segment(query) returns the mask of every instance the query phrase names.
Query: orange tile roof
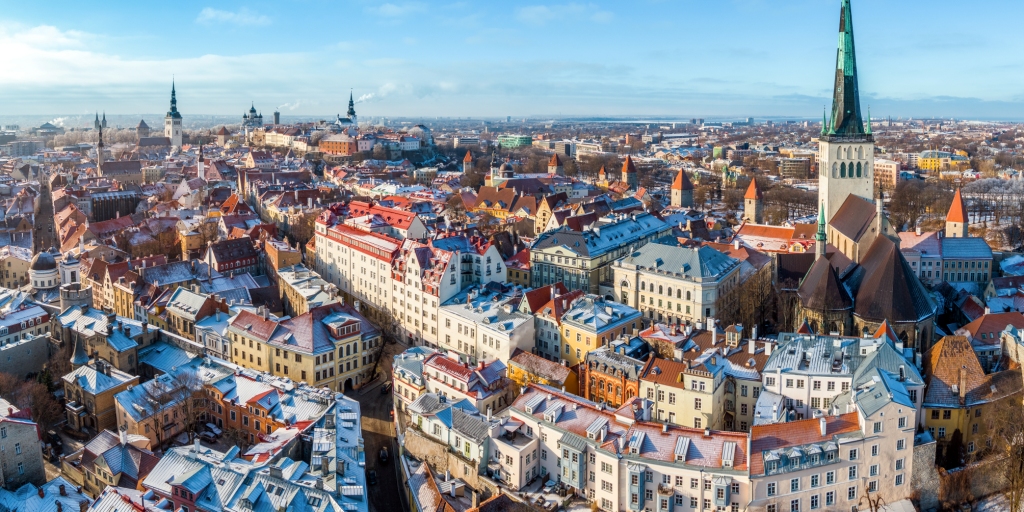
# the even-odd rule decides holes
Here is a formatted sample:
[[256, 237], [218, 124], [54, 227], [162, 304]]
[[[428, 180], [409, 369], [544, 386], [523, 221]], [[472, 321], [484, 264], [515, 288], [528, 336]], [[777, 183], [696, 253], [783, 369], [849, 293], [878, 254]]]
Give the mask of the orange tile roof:
[[986, 341], [993, 345], [998, 345], [1000, 342], [997, 334], [1010, 325], [1020, 329], [1024, 328], [1024, 314], [1017, 312], [1007, 312], [1005, 313], [994, 313], [986, 314], [974, 320], [957, 331], [958, 333], [962, 330], [967, 332], [977, 341], [981, 341], [980, 334], [987, 334]]
[[832, 440], [836, 436], [860, 430], [858, 412], [852, 412], [836, 416], [826, 416], [826, 435], [821, 435], [819, 418], [814, 418], [789, 422], [752, 426], [751, 433], [750, 475], [762, 475], [764, 471], [764, 465], [763, 456], [765, 451], [789, 447], [800, 446]]
[[467, 163], [471, 163], [473, 161], [471, 153], [468, 149], [467, 152], [464, 158], [463, 162]]
[[557, 154], [553, 154], [550, 160], [548, 165], [557, 167], [562, 165], [562, 163], [559, 158]]
[[636, 173], [637, 170], [630, 156], [627, 155], [622, 168], [622, 174], [631, 173]]
[[672, 185], [672, 190], [693, 190], [693, 186], [689, 179], [684, 170], [680, 170]]
[[756, 178], [752, 179], [750, 185], [747, 190], [744, 197], [746, 199], [754, 199], [758, 200], [763, 199], [763, 194], [758, 185], [757, 184]]
[[946, 221], [948, 222], [967, 223], [967, 212], [966, 207], [962, 199], [960, 189], [957, 189], [954, 196], [950, 209], [947, 215]]

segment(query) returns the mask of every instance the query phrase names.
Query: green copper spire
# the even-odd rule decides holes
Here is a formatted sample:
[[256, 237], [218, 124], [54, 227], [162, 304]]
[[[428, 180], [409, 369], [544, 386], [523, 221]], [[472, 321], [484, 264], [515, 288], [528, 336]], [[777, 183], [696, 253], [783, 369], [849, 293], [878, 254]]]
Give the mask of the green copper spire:
[[841, 11], [832, 115], [830, 134], [842, 137], [861, 136], [866, 135], [861, 118], [852, 17], [851, 5], [850, 0], [842, 0]]
[[871, 130], [871, 121], [870, 108], [869, 106], [865, 129], [865, 133], [869, 135], [872, 133]]
[[826, 233], [826, 226], [824, 206], [822, 203], [819, 210], [818, 229], [815, 238], [816, 241], [824, 242], [827, 238]]
[[823, 105], [823, 117], [821, 135], [823, 136], [827, 134], [828, 132], [827, 109]]

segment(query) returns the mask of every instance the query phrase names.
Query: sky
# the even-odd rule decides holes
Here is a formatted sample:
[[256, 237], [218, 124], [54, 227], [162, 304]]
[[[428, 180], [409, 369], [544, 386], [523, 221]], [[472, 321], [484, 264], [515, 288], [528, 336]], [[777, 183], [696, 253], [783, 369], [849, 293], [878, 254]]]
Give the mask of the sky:
[[[350, 89], [358, 100], [356, 109], [361, 117], [533, 117], [583, 116], [716, 117], [819, 117], [832, 96], [840, 0], [647, 0], [546, 3], [505, 1], [295, 0], [229, 2], [194, 1], [0, 2], [0, 115], [154, 114], [167, 111], [172, 76], [182, 114], [241, 115], [252, 103], [266, 116], [278, 108], [284, 116], [326, 116], [345, 112]], [[862, 106], [876, 117], [935, 117], [1024, 119], [1024, 38], [1019, 37], [1019, 20], [1024, 18], [1024, 1], [988, 0], [973, 3], [948, 0], [852, 0]]]

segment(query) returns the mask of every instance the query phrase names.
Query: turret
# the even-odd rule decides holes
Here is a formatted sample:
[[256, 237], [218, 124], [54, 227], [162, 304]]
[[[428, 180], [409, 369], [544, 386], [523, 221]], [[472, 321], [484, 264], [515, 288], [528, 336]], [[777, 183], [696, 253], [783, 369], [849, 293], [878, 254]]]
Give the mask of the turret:
[[753, 177], [744, 197], [744, 210], [743, 221], [759, 224], [763, 222], [763, 194], [757, 183], [756, 177]]
[[824, 206], [822, 205], [819, 210], [818, 225], [817, 232], [815, 238], [815, 258], [816, 260], [825, 256], [826, 252], [827, 238]]
[[951, 238], [966, 238], [968, 235], [968, 215], [965, 204], [962, 198], [960, 189], [957, 189], [954, 196], [951, 206], [946, 218], [946, 223], [945, 236]]

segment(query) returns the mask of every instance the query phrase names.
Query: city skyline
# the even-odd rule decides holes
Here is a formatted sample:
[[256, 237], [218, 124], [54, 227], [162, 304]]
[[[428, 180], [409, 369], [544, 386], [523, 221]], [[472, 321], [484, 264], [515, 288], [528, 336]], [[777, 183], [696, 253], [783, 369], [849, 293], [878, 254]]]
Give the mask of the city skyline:
[[[125, 2], [109, 2], [100, 9], [69, 3], [45, 13], [33, 12], [31, 5], [11, 6], [0, 28], [0, 39], [9, 49], [0, 61], [11, 72], [0, 77], [0, 95], [7, 99], [4, 115], [82, 115], [98, 110], [111, 114], [156, 113], [166, 109], [172, 75], [179, 85], [180, 108], [185, 115], [235, 115], [253, 103], [266, 115], [279, 108], [284, 116], [322, 116], [345, 111], [349, 90], [354, 90], [361, 116], [512, 116], [516, 118], [544, 116], [789, 116], [814, 118], [830, 100], [832, 83], [825, 78], [834, 66], [838, 0], [757, 1], [739, 0], [711, 5], [651, 1], [625, 7], [607, 2], [481, 6], [462, 3], [335, 3], [308, 1], [279, 4], [264, 2], [218, 6], [197, 2], [128, 8]], [[1015, 119], [1024, 117], [1024, 97], [1016, 91], [1024, 44], [1012, 38], [1011, 21], [1024, 6], [998, 1], [991, 9], [962, 12], [950, 1], [891, 4], [873, 0], [854, 1], [860, 55], [867, 64], [860, 71], [863, 102], [877, 117], [950, 117]], [[1006, 14], [994, 19], [985, 18], [996, 11]]]

